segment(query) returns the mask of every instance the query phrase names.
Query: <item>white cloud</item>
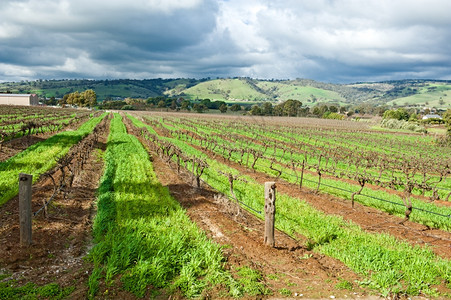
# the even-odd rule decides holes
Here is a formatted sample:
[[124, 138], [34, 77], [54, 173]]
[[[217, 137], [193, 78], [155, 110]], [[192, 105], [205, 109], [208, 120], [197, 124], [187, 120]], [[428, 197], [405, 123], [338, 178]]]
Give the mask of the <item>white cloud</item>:
[[451, 79], [451, 17], [451, 0], [373, 0], [364, 2], [355, 0], [319, 0], [315, 1], [279, 0], [104, 0], [3, 0], [0, 17], [0, 80], [48, 78], [56, 76], [94, 78], [108, 77], [113, 78], [236, 76], [248, 76], [262, 78], [288, 78], [303, 77], [328, 81], [354, 81], [383, 79], [398, 79], [402, 76]]

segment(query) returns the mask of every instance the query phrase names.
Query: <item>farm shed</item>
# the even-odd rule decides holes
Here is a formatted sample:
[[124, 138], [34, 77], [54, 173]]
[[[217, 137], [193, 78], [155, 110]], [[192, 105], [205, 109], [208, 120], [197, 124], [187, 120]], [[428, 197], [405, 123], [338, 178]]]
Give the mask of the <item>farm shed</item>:
[[39, 104], [38, 96], [35, 94], [0, 94], [0, 106], [1, 104], [12, 105], [20, 105], [24, 106], [37, 105]]
[[441, 119], [443, 118], [439, 115], [435, 114], [430, 114], [423, 116], [423, 118], [421, 119], [425, 120], [433, 118]]

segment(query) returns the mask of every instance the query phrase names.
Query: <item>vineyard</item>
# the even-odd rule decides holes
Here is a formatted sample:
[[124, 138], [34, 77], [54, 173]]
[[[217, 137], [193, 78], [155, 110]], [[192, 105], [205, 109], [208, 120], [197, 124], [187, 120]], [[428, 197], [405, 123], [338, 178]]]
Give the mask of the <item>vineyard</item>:
[[17, 143], [9, 143], [9, 149], [2, 149], [5, 143], [21, 137], [28, 137], [27, 139], [20, 142], [24, 148], [24, 144], [29, 145], [33, 144], [37, 136], [48, 136], [64, 129], [70, 128], [71, 125], [75, 125], [84, 121], [93, 114], [89, 111], [82, 111], [74, 109], [56, 110], [52, 108], [39, 107], [5, 106], [0, 106], [0, 161], [3, 161], [15, 154], [14, 148], [18, 146]]
[[[373, 295], [388, 297], [420, 296], [445, 298], [451, 295], [451, 148], [437, 145], [435, 136], [375, 131], [360, 122], [298, 118], [261, 118], [184, 114], [132, 112], [124, 114], [38, 108], [12, 107], [1, 111], [0, 126], [3, 159], [0, 163], [1, 252], [6, 254], [0, 260], [0, 299], [17, 299], [30, 296], [37, 298], [107, 298], [174, 297], [178, 298], [301, 297], [359, 297]], [[19, 246], [18, 173], [33, 174], [33, 243], [30, 247]], [[265, 201], [264, 182], [274, 182], [277, 195], [275, 211], [275, 247], [265, 246], [263, 242]]]

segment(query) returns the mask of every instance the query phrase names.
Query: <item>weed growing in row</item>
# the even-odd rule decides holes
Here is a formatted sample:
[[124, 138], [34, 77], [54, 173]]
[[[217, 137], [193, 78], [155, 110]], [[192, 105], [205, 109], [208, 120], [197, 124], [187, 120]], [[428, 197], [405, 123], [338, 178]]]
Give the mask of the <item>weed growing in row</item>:
[[218, 285], [225, 287], [233, 297], [247, 291], [223, 268], [224, 260], [219, 246], [209, 241], [205, 235], [189, 219], [180, 205], [170, 196], [169, 191], [158, 182], [145, 150], [136, 137], [127, 134], [120, 116], [116, 115], [111, 123], [111, 129], [105, 156], [106, 165], [99, 189], [98, 208], [93, 230], [96, 243], [90, 254], [90, 258], [94, 262], [95, 268], [89, 280], [90, 293], [93, 297], [99, 288], [99, 281], [103, 278], [108, 286], [117, 280], [117, 275], [121, 274], [122, 287], [140, 297], [145, 296], [149, 287], [153, 290], [165, 289], [167, 293], [179, 290], [187, 297], [200, 297], [205, 290]]

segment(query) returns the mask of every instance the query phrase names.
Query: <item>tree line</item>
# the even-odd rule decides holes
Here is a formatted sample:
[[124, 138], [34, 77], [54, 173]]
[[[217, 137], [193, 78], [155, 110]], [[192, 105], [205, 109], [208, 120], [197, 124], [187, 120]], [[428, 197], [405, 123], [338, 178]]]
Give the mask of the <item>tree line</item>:
[[56, 105], [56, 103], [64, 107], [65, 106], [67, 105], [81, 107], [93, 107], [97, 105], [97, 96], [95, 91], [91, 89], [89, 89], [82, 92], [76, 91], [71, 93], [65, 94], [62, 99], [57, 100], [56, 101], [54, 97], [50, 98], [50, 102], [46, 104]]

